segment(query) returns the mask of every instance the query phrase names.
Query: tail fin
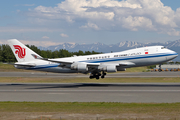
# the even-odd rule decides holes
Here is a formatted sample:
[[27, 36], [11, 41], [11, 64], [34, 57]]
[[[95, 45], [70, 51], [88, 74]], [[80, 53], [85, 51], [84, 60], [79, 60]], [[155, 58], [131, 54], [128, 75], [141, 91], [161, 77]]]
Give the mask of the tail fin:
[[40, 56], [36, 53], [27, 47], [23, 44], [17, 40], [15, 39], [10, 39], [12, 40], [8, 40], [9, 45], [11, 48], [13, 52], [13, 53], [15, 56], [18, 62], [27, 62], [36, 60], [38, 59], [35, 59], [32, 55], [32, 54], [35, 55], [39, 57], [42, 57]]

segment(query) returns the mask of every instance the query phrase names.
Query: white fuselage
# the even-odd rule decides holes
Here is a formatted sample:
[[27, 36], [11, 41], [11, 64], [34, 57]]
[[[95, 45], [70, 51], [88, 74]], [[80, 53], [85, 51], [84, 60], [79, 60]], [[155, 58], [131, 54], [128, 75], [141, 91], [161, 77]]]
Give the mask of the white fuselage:
[[[173, 59], [177, 57], [178, 55], [177, 53], [171, 50], [167, 49], [162, 46], [151, 46], [149, 47], [145, 47], [128, 50], [120, 52], [109, 53], [103, 54], [90, 55], [82, 56], [78, 56], [63, 58], [54, 59], [52, 60], [60, 61], [64, 61], [73, 63], [77, 62], [84, 63], [101, 65], [104, 64], [117, 64], [117, 70], [121, 70], [121, 68], [125, 68], [134, 67], [144, 66], [156, 64], [160, 64], [164, 62], [166, 62]], [[14, 66], [21, 69], [26, 69], [42, 71], [54, 72], [65, 73], [70, 73], [77, 72], [76, 70], [72, 70], [71, 68], [64, 67], [60, 67], [61, 65], [60, 63], [56, 63], [37, 59], [37, 60], [31, 62], [26, 64], [31, 64], [36, 66], [34, 67], [24, 67]], [[126, 63], [128, 62], [127, 66], [123, 64]], [[134, 64], [129, 64], [129, 63], [133, 63]], [[122, 62], [122, 66], [121, 64]]]

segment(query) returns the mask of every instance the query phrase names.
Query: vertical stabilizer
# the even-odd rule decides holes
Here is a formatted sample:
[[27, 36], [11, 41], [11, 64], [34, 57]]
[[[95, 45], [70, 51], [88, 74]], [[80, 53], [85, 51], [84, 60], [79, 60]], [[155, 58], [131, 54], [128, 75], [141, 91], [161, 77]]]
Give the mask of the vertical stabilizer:
[[10, 39], [12, 40], [8, 40], [9, 45], [11, 48], [13, 52], [13, 53], [15, 56], [18, 62], [26, 62], [33, 61], [38, 60], [36, 59], [31, 55], [33, 54], [39, 57], [42, 57], [40, 56], [36, 53], [27, 47], [23, 44], [17, 40], [15, 39]]

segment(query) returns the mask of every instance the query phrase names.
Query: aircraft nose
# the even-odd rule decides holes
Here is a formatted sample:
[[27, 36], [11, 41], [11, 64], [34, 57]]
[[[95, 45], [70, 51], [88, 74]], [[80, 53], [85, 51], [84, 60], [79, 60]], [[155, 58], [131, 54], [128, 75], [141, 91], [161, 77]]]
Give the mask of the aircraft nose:
[[177, 57], [178, 55], [178, 53], [172, 50], [169, 51]]
[[178, 54], [176, 53], [177, 54], [176, 57], [178, 57]]
[[179, 54], [175, 52], [177, 58], [178, 55]]
[[173, 51], [175, 56], [177, 57], [178, 55], [178, 53]]
[[178, 53], [174, 51], [173, 50], [173, 55], [175, 59], [178, 55]]
[[172, 50], [169, 50], [169, 52], [170, 52], [172, 57], [171, 58], [173, 59], [177, 57], [178, 55], [178, 53]]

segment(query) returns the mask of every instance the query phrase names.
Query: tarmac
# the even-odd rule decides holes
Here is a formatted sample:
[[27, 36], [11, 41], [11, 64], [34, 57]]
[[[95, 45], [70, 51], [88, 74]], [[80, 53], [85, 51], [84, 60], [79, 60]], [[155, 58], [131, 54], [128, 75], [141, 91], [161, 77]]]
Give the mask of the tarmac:
[[[57, 83], [36, 83], [38, 84], [32, 83], [0, 83], [0, 101], [17, 101], [21, 102], [25, 101], [40, 102], [112, 102], [135, 103], [169, 103], [180, 102], [180, 83], [110, 83], [106, 84], [100, 83], [69, 83], [65, 84]], [[41, 78], [47, 77], [51, 78], [54, 77], [58, 78], [67, 77], [71, 78], [78, 77], [87, 78], [89, 75], [77, 74], [65, 74], [55, 73], [33, 72], [0, 72], [0, 77], [31, 77], [29, 78], [38, 77], [43, 77]], [[153, 77], [168, 77], [179, 77], [180, 72], [142, 72], [140, 73], [121, 73], [109, 74], [105, 77], [122, 77], [126, 80], [126, 77]]]
[[90, 83], [84, 83], [56, 84], [49, 84], [45, 83], [39, 84], [34, 84], [30, 83], [24, 84], [11, 84], [8, 83], [4, 84], [0, 84], [0, 101], [17, 101], [21, 102], [25, 101], [40, 102], [112, 102], [135, 103], [169, 103], [180, 102], [180, 84], [173, 84], [168, 83], [164, 84], [160, 83], [136, 83], [138, 84], [132, 83], [125, 84], [115, 83], [110, 84]]
[[[44, 72], [0, 72], [0, 77], [40, 77], [44, 78], [42, 77], [57, 78], [68, 78], [81, 77], [87, 78], [90, 76], [88, 75], [81, 74], [75, 73], [52, 73], [46, 72], [48, 73]], [[180, 77], [180, 72], [133, 72], [129, 73], [123, 72], [125, 73], [121, 72], [123, 73], [110, 73], [105, 76], [105, 77], [110, 78], [118, 78], [122, 77], [120, 78], [133, 77]]]

